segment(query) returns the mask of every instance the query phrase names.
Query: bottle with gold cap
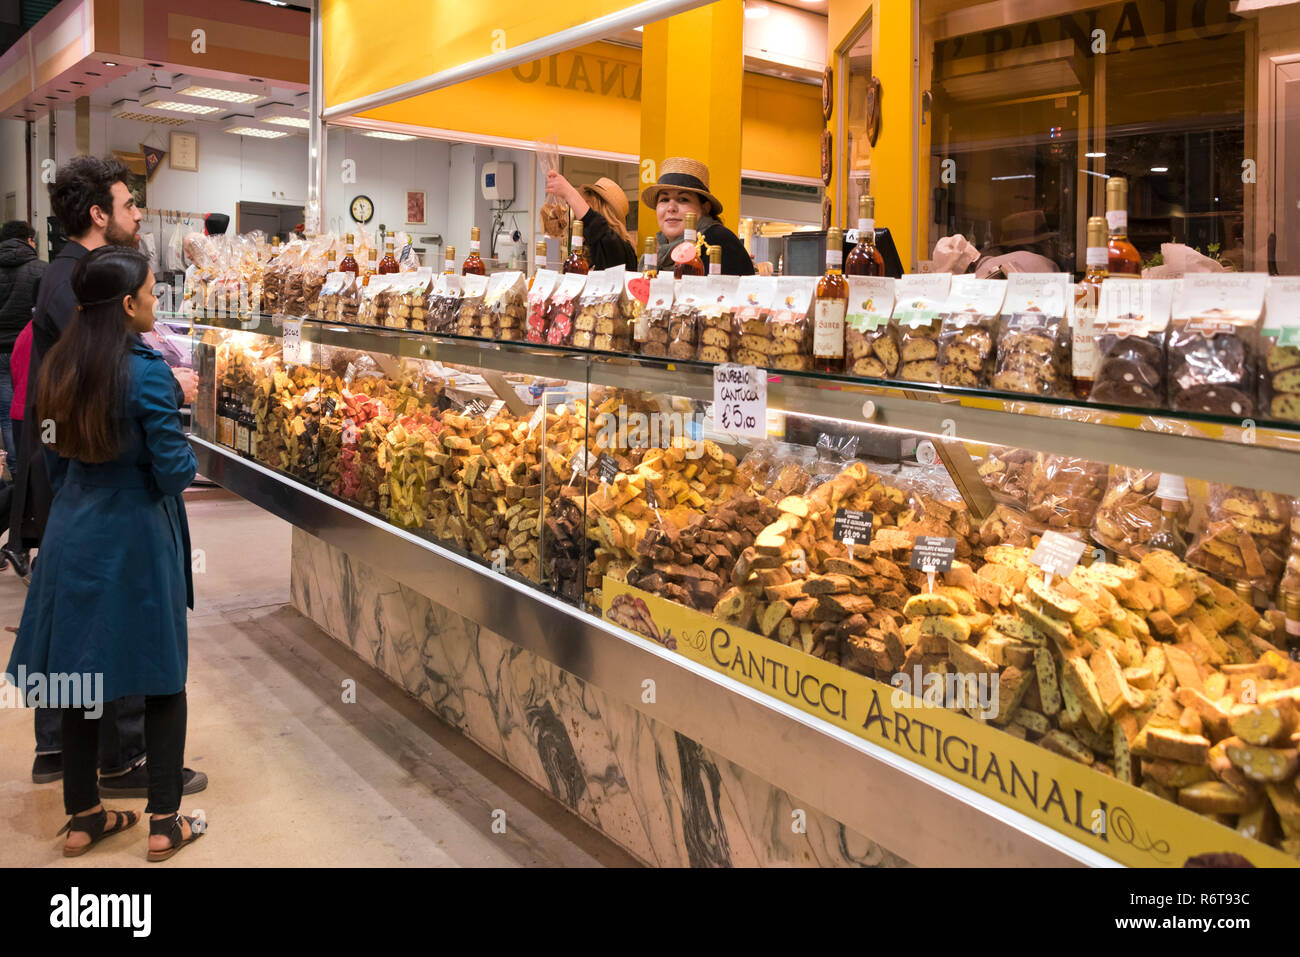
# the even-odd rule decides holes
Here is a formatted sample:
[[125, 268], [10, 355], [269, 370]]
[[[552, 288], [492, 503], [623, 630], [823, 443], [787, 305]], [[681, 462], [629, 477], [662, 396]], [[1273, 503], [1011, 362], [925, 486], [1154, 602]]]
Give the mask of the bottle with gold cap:
[[1126, 177], [1112, 176], [1106, 182], [1107, 207], [1106, 218], [1109, 232], [1108, 247], [1108, 276], [1119, 278], [1139, 278], [1141, 273], [1141, 259], [1139, 253], [1127, 237], [1128, 220], [1127, 181]]
[[480, 232], [479, 227], [471, 227], [470, 252], [463, 262], [461, 271], [462, 275], [486, 275], [485, 265], [480, 256]]
[[444, 265], [444, 273], [447, 275], [455, 275], [455, 259], [456, 251], [454, 246], [447, 246], [445, 250]]
[[722, 251], [720, 246], [714, 245], [710, 245], [706, 247], [709, 266], [709, 276], [721, 275], [722, 271]]
[[339, 271], [345, 272], [349, 272], [355, 275], [359, 273], [359, 266], [354, 254], [354, 234], [348, 233], [345, 238], [345, 249], [344, 256], [339, 265]]
[[657, 240], [655, 236], [647, 236], [644, 243], [643, 266], [643, 274], [647, 279], [656, 277], [658, 272], [657, 257]]
[[372, 246], [368, 252], [368, 260], [363, 279], [363, 286], [368, 285], [369, 279], [378, 272], [378, 251], [376, 247]]
[[382, 275], [399, 273], [400, 267], [394, 253], [394, 237], [391, 232], [386, 234], [385, 243], [385, 254], [378, 266], [378, 273]]
[[529, 281], [530, 290], [536, 278], [538, 271], [548, 268], [548, 249], [545, 239], [536, 241], [535, 252], [535, 267], [534, 272]]
[[846, 258], [843, 271], [845, 275], [864, 276], [884, 276], [883, 256], [875, 245], [874, 212], [874, 198], [864, 193], [859, 199], [858, 224], [858, 241]]
[[673, 248], [672, 257], [675, 264], [674, 277], [679, 279], [687, 275], [706, 276], [704, 265], [699, 256], [697, 227], [697, 217], [695, 213], [690, 212], [685, 214], [685, 224], [682, 242]]
[[813, 369], [830, 373], [844, 373], [845, 320], [848, 302], [848, 285], [841, 268], [843, 260], [843, 233], [838, 227], [831, 227], [827, 233], [826, 271], [817, 284], [813, 316]]
[[1072, 381], [1075, 397], [1086, 398], [1090, 395], [1099, 360], [1095, 331], [1101, 287], [1108, 274], [1108, 230], [1106, 221], [1102, 216], [1089, 217], [1087, 224], [1086, 271], [1078, 287], [1072, 318], [1072, 348], [1071, 353]]
[[564, 274], [573, 273], [585, 275], [591, 270], [584, 246], [583, 233], [583, 225], [581, 220], [574, 220], [570, 248], [570, 253], [563, 265]]

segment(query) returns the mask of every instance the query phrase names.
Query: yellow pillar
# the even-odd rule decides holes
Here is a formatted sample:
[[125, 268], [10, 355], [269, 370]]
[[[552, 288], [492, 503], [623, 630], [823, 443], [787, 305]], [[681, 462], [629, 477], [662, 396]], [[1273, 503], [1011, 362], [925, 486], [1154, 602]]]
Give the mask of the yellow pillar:
[[[710, 170], [710, 191], [722, 202], [724, 219], [733, 230], [739, 221], [743, 66], [743, 0], [718, 0], [712, 4], [647, 25], [643, 33], [640, 146], [642, 188], [656, 180], [659, 164], [665, 157], [686, 156], [704, 163]], [[639, 236], [653, 235], [655, 220], [654, 209], [641, 206]]]

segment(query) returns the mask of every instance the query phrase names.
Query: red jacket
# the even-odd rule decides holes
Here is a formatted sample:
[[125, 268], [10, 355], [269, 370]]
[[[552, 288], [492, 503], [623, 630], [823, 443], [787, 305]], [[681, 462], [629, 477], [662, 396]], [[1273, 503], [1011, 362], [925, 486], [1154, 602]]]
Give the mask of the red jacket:
[[11, 357], [10, 366], [13, 391], [10, 414], [11, 420], [23, 421], [27, 390], [28, 375], [33, 333], [33, 324], [29, 321], [17, 337]]

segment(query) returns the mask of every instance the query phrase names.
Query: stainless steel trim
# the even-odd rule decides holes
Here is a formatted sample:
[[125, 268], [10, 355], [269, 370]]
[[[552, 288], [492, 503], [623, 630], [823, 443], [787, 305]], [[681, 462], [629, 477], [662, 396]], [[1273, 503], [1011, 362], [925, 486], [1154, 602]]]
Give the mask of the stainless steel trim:
[[324, 179], [326, 138], [324, 122], [322, 116], [324, 91], [323, 76], [323, 45], [321, 0], [312, 0], [310, 32], [310, 110], [308, 176], [308, 207], [314, 203], [317, 215], [317, 228], [323, 231], [326, 220]]
[[603, 36], [649, 23], [707, 4], [710, 0], [647, 0], [636, 5], [581, 24], [459, 66], [324, 109], [324, 119], [330, 120], [370, 110], [502, 70], [599, 39]]
[[[246, 499], [474, 621], [735, 762], [919, 866], [1115, 866], [1113, 862], [1074, 840], [914, 763], [668, 651], [649, 644], [521, 582], [491, 572], [489, 568], [418, 537], [199, 438], [190, 437], [203, 474]], [[644, 680], [654, 680], [655, 703], [643, 702]]]

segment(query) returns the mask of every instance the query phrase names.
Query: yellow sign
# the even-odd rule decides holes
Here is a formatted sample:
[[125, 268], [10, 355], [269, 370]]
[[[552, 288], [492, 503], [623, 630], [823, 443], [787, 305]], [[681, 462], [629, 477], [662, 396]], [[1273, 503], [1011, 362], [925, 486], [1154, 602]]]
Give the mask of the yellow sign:
[[1238, 853], [1257, 866], [1297, 867], [1298, 860], [1192, 812], [938, 704], [933, 704], [900, 690], [611, 579], [603, 579], [603, 617], [676, 652], [939, 773], [1032, 818], [1122, 864], [1138, 867], [1180, 867], [1189, 857], [1212, 852]]

